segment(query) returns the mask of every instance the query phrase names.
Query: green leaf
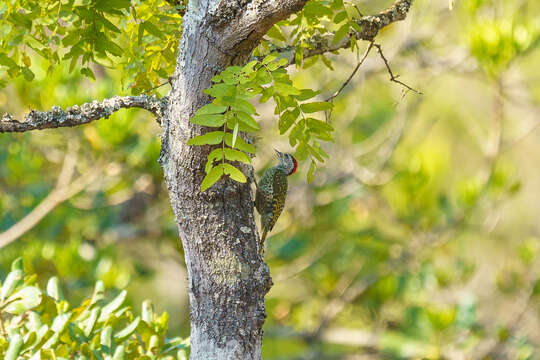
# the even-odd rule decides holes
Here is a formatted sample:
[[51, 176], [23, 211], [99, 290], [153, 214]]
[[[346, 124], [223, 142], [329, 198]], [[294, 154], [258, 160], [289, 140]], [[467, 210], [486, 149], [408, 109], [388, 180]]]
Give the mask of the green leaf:
[[249, 165], [250, 162], [250, 158], [243, 152], [235, 149], [229, 148], [225, 148], [224, 150], [225, 158], [230, 161], [239, 161]]
[[6, 298], [12, 294], [16, 287], [22, 284], [23, 280], [24, 274], [22, 270], [17, 269], [10, 272], [7, 276], [2, 286], [0, 293], [0, 303], [2, 303]]
[[21, 257], [19, 257], [13, 261], [11, 265], [11, 271], [18, 270], [24, 271], [23, 270], [23, 258]]
[[126, 353], [124, 345], [120, 345], [116, 347], [112, 360], [125, 360], [126, 356]]
[[206, 115], [207, 114], [221, 114], [223, 113], [227, 110], [227, 106], [221, 105], [217, 105], [213, 103], [206, 104], [208, 105], [203, 106], [197, 110], [194, 116]]
[[266, 35], [271, 38], [280, 41], [286, 41], [286, 39], [283, 34], [280, 27], [277, 25], [275, 24], [267, 31]]
[[292, 125], [296, 120], [298, 117], [300, 113], [298, 108], [294, 108], [296, 109], [285, 111], [280, 117], [278, 125], [280, 132], [282, 136]]
[[238, 136], [239, 124], [240, 123], [236, 122], [234, 128], [232, 138], [232, 147], [235, 147], [237, 136]]
[[91, 302], [91, 304], [94, 304], [100, 300], [102, 300], [104, 297], [104, 285], [103, 281], [99, 280], [96, 283], [92, 297]]
[[319, 91], [315, 91], [311, 89], [301, 89], [300, 92], [300, 94], [296, 96], [296, 99], [303, 101], [307, 100], [316, 96], [321, 92]]
[[223, 167], [224, 173], [230, 176], [230, 178], [238, 182], [245, 183], [247, 180], [244, 174], [238, 169], [232, 165], [224, 162]]
[[267, 64], [273, 61], [279, 57], [279, 54], [277, 53], [272, 53], [268, 55], [262, 60], [262, 64], [266, 65]]
[[28, 310], [37, 306], [41, 303], [41, 293], [39, 289], [33, 286], [25, 286], [25, 287], [12, 294], [6, 298], [4, 309], [0, 308], [1, 311], [12, 314], [19, 315]]
[[283, 96], [295, 95], [299, 95], [301, 94], [300, 90], [297, 89], [291, 85], [286, 83], [280, 82], [275, 82], [274, 84], [274, 88], [276, 92]]
[[216, 98], [220, 97], [229, 96], [234, 96], [236, 93], [236, 85], [232, 85], [223, 83], [217, 83], [219, 84], [215, 84], [210, 88], [203, 91], [205, 93]]
[[97, 307], [96, 307], [91, 310], [90, 316], [86, 321], [84, 328], [84, 334], [87, 338], [91, 335], [98, 318], [101, 312], [101, 308]]
[[255, 66], [259, 64], [258, 63], [256, 60], [253, 60], [249, 62], [242, 68], [242, 72], [246, 73], [247, 74], [253, 73], [256, 69], [256, 68], [254, 69]]
[[[332, 62], [327, 58], [323, 55], [319, 55], [321, 56], [319, 57], [326, 67], [333, 71], [334, 69], [332, 65]], [[351, 37], [351, 41], [355, 41], [355, 38], [353, 37]]]
[[306, 159], [308, 154], [307, 151], [307, 149], [305, 143], [301, 142], [300, 142], [295, 152], [295, 158], [301, 161]]
[[83, 67], [85, 68], [81, 68], [80, 71], [81, 74], [86, 76], [94, 80], [95, 80], [95, 76], [92, 70], [89, 68]]
[[288, 64], [289, 62], [289, 60], [285, 58], [280, 58], [277, 62], [278, 66], [281, 67], [282, 67]]
[[233, 105], [232, 106], [234, 110], [238, 111], [242, 111], [250, 115], [253, 114], [257, 114], [255, 108], [252, 104], [245, 100], [238, 98], [236, 98]]
[[310, 1], [305, 5], [304, 9], [304, 13], [309, 17], [319, 18], [325, 16], [331, 17], [332, 15], [332, 10], [329, 8], [316, 1]]
[[120, 307], [124, 302], [126, 298], [127, 292], [126, 290], [123, 290], [109, 303], [103, 307], [98, 321], [105, 321], [109, 316], [112, 313]]
[[214, 162], [222, 160], [224, 155], [223, 153], [223, 149], [221, 148], [217, 148], [219, 149], [215, 149], [208, 155], [207, 162], [205, 168], [205, 172], [208, 173], [214, 165]]
[[332, 131], [334, 130], [332, 126], [331, 126], [325, 122], [317, 119], [312, 118], [308, 118], [306, 119], [307, 123], [307, 127], [311, 130], [315, 130]]
[[310, 102], [312, 103], [307, 103], [301, 104], [301, 110], [305, 113], [312, 113], [321, 111], [330, 110], [333, 106], [333, 104], [328, 102]]
[[137, 44], [140, 46], [142, 43], [143, 38], [144, 34], [144, 28], [143, 24], [139, 24], [138, 27]]
[[100, 17], [99, 20], [106, 28], [116, 33], [121, 33], [121, 30], [108, 20], [104, 17]]
[[201, 191], [203, 192], [205, 191], [213, 185], [220, 179], [223, 174], [223, 169], [221, 165], [221, 164], [212, 168], [206, 175], [202, 181], [201, 186]]
[[347, 35], [350, 29], [350, 27], [349, 23], [346, 23], [340, 27], [335, 33], [333, 40], [334, 45], [335, 44], [339, 42], [345, 35]]
[[60, 287], [58, 277], [54, 276], [55, 277], [50, 278], [47, 284], [47, 294], [51, 297], [58, 301], [64, 300], [64, 296]]
[[7, 56], [8, 55], [2, 54], [0, 52], [0, 65], [3, 65], [9, 67], [10, 69], [17, 68], [18, 68], [18, 66], [16, 62], [12, 59]]
[[209, 132], [203, 135], [197, 136], [192, 138], [188, 140], [187, 144], [190, 145], [214, 145], [222, 142], [223, 138], [223, 131], [212, 131], [214, 132]]
[[[143, 322], [144, 320], [147, 324], [151, 324], [154, 320], [154, 316], [155, 316], [153, 305], [151, 301], [149, 300], [144, 300], [142, 304], [142, 310], [141, 312]], [[208, 158], [210, 159], [210, 154]]]
[[132, 322], [123, 329], [116, 334], [115, 333], [114, 337], [117, 342], [121, 342], [123, 341], [133, 334], [137, 328], [141, 319], [138, 315]]
[[248, 114], [242, 111], [240, 111], [236, 114], [239, 121], [240, 121], [249, 127], [255, 130], [255, 131], [260, 130], [259, 124]]
[[348, 18], [348, 15], [346, 11], [345, 10], [340, 12], [335, 15], [333, 21], [337, 24], [343, 21]]
[[112, 326], [108, 325], [102, 330], [100, 337], [100, 344], [102, 347], [102, 351], [106, 354], [110, 354], [112, 353], [112, 349], [113, 339], [112, 341], [113, 330]]
[[55, 317], [51, 326], [51, 330], [54, 332], [59, 334], [64, 331], [73, 313], [69, 312], [67, 313], [59, 314], [59, 315]]
[[31, 81], [35, 78], [35, 74], [27, 67], [22, 67], [21, 70], [24, 77], [26, 81]]
[[[235, 147], [240, 150], [243, 151], [254, 154], [256, 151], [256, 147], [251, 144], [246, 143], [244, 139], [241, 137], [237, 137]], [[225, 136], [225, 142], [227, 146], [232, 147], [232, 134], [228, 133]]]
[[311, 161], [311, 163], [309, 169], [307, 173], [307, 179], [308, 183], [309, 183], [313, 182], [316, 169], [316, 165], [314, 161]]
[[202, 115], [196, 115], [191, 118], [191, 122], [195, 124], [201, 125], [209, 127], [219, 127], [223, 125], [225, 123], [226, 119], [224, 115], [222, 114], [204, 114]]
[[23, 344], [23, 338], [20, 334], [16, 333], [9, 338], [9, 346], [5, 354], [5, 360], [17, 360]]
[[274, 89], [271, 85], [270, 87], [264, 89], [261, 97], [259, 101], [261, 102], [259, 103], [263, 103], [269, 100], [274, 94]]

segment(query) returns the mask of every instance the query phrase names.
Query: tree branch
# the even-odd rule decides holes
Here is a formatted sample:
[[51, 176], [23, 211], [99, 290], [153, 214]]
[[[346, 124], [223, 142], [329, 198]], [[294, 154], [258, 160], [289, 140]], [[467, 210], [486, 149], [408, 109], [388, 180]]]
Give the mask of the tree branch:
[[[210, 23], [214, 29], [219, 29], [222, 37], [214, 43], [221, 51], [230, 54], [248, 54], [273, 24], [288, 17], [292, 14], [300, 11], [308, 0], [287, 0], [251, 1], [230, 0], [228, 1], [217, 1], [217, 6], [210, 11], [211, 17]], [[211, 30], [207, 36], [209, 39], [215, 37], [215, 31]]]
[[[400, 21], [405, 19], [414, 0], [396, 0], [392, 6], [378, 14], [374, 15], [364, 16], [359, 19], [355, 20], [358, 26], [363, 30], [359, 32], [351, 28], [349, 34], [340, 39], [338, 42], [334, 43], [334, 33], [315, 36], [307, 41], [312, 47], [304, 50], [303, 59], [314, 56], [351, 47], [351, 38], [353, 37], [359, 40], [364, 40], [372, 42], [381, 29], [395, 22]], [[295, 64], [296, 45], [282, 48], [277, 48], [273, 49], [281, 54], [281, 57], [286, 58], [290, 64]]]
[[35, 226], [47, 215], [60, 204], [74, 196], [83, 190], [101, 174], [102, 164], [94, 166], [91, 170], [86, 173], [81, 175], [76, 179], [70, 182], [76, 163], [76, 155], [69, 151], [65, 158], [61, 173], [56, 186], [34, 209], [18, 222], [5, 231], [0, 233], [0, 249], [15, 241]]
[[103, 118], [107, 118], [112, 114], [122, 108], [142, 108], [149, 111], [155, 115], [158, 123], [161, 123], [161, 118], [165, 112], [167, 104], [167, 97], [160, 98], [143, 95], [141, 96], [132, 96], [114, 97], [109, 99], [105, 99], [100, 102], [96, 101], [79, 106], [75, 105], [64, 110], [58, 106], [54, 106], [50, 111], [37, 111], [33, 110], [26, 116], [23, 122], [16, 120], [9, 114], [4, 114], [0, 121], [0, 133], [7, 132], [23, 132], [33, 130], [40, 130], [49, 128], [72, 127], [88, 123]]

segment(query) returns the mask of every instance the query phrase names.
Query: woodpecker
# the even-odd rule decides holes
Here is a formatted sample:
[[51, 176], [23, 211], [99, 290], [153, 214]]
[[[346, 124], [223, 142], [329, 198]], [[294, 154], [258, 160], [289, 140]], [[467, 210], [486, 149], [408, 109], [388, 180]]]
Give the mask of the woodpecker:
[[276, 155], [278, 159], [279, 164], [266, 170], [263, 174], [257, 186], [255, 201], [255, 206], [261, 217], [261, 227], [262, 235], [259, 247], [259, 253], [262, 254], [267, 233], [271, 231], [282, 211], [286, 200], [288, 184], [287, 176], [294, 174], [296, 172], [298, 164], [296, 160], [292, 155], [280, 152], [275, 150]]

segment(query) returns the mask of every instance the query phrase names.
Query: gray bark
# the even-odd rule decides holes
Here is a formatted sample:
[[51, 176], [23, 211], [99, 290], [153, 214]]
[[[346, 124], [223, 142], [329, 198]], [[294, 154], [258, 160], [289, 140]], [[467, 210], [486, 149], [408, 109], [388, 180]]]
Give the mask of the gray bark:
[[40, 130], [52, 128], [69, 127], [82, 125], [97, 120], [108, 117], [115, 112], [123, 108], [140, 108], [148, 110], [154, 114], [159, 123], [164, 113], [167, 102], [167, 98], [157, 99], [159, 98], [142, 95], [140, 96], [118, 96], [100, 101], [95, 101], [83, 104], [81, 106], [75, 105], [64, 110], [56, 105], [49, 111], [32, 111], [25, 116], [25, 120], [21, 122], [15, 119], [9, 114], [4, 114], [0, 120], [0, 133], [7, 132], [23, 132], [33, 130]]
[[205, 174], [204, 166], [211, 147], [186, 146], [187, 139], [203, 133], [202, 127], [191, 124], [189, 120], [196, 110], [212, 100], [202, 92], [211, 85], [211, 78], [229, 65], [245, 63], [253, 48], [272, 24], [300, 9], [306, 1], [205, 1], [190, 1], [188, 10], [184, 18], [184, 28], [169, 100], [168, 111], [162, 123], [164, 129], [162, 151], [160, 158], [184, 250], [188, 273], [191, 326], [191, 360], [234, 359], [261, 359], [262, 327], [266, 316], [263, 298], [272, 284], [268, 268], [257, 252], [258, 234], [254, 219], [252, 194], [249, 182], [242, 184], [229, 180], [221, 180], [204, 193], [200, 193], [200, 184]]

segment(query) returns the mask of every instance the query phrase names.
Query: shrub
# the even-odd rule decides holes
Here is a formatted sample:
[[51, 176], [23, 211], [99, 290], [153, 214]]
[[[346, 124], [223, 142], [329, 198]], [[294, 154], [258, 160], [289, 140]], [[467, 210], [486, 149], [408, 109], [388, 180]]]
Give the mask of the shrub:
[[57, 276], [49, 279], [46, 291], [42, 291], [37, 284], [37, 275], [24, 275], [22, 260], [19, 258], [12, 263], [11, 270], [2, 283], [0, 289], [0, 358], [7, 360], [28, 359], [34, 360], [47, 359], [65, 360], [74, 359], [118, 360], [123, 359], [185, 359], [188, 340], [177, 337], [167, 339], [166, 334], [169, 316], [165, 312], [160, 316], [154, 313], [152, 304], [148, 301], [143, 302], [141, 315], [135, 314], [130, 307], [125, 305], [126, 294], [125, 290], [109, 302], [105, 300], [103, 282], [97, 282], [92, 296], [75, 308], [63, 296]]

